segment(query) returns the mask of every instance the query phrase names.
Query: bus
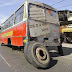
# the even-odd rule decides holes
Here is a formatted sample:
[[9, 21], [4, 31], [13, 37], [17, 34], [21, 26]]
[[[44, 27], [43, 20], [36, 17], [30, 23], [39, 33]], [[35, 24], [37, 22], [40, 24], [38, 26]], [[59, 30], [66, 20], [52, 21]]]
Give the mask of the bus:
[[14, 49], [14, 46], [24, 46], [24, 54], [27, 61], [31, 64], [37, 68], [47, 68], [49, 66], [50, 62], [50, 56], [48, 50], [48, 46], [56, 46], [60, 47], [60, 26], [59, 22], [58, 15], [57, 11], [52, 7], [43, 3], [42, 3], [35, 1], [25, 1], [10, 17], [3, 23], [1, 25], [0, 41], [1, 45], [5, 44], [10, 45], [12, 45]]

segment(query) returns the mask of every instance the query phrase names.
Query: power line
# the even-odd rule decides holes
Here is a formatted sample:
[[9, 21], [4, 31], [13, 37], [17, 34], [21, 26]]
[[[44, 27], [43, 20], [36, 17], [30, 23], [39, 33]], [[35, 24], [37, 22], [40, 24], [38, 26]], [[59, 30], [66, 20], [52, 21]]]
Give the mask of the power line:
[[70, 4], [68, 5], [63, 6], [57, 8], [60, 8], [65, 7], [72, 6], [72, 4]]
[[61, 1], [54, 3], [50, 6], [52, 6], [62, 2], [66, 0], [61, 0]]

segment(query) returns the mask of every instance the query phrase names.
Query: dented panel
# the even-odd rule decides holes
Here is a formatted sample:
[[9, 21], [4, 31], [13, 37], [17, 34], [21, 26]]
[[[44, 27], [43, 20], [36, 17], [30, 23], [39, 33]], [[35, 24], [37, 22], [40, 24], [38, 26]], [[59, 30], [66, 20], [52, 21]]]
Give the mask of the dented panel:
[[49, 24], [44, 22], [32, 20], [29, 20], [29, 24], [30, 34], [31, 37], [35, 37], [45, 35], [49, 33]]
[[57, 11], [52, 8], [49, 6], [47, 7], [49, 7], [48, 9], [45, 5], [41, 6], [36, 4], [37, 5], [33, 4], [30, 4], [29, 7], [29, 23], [28, 21], [29, 25], [29, 31], [30, 29], [29, 33], [30, 31], [30, 37], [37, 37], [39, 42], [41, 42], [45, 44], [47, 46], [59, 46], [60, 44], [60, 26], [58, 16]]

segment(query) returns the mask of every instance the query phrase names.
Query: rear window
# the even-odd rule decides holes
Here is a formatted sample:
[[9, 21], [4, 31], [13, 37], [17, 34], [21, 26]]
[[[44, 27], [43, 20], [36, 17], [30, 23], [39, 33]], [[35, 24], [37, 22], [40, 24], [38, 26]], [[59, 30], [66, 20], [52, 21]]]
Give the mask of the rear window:
[[44, 20], [45, 18], [45, 12], [44, 8], [43, 8], [39, 6], [30, 4], [29, 7], [29, 17], [30, 19], [39, 20]]
[[54, 10], [52, 8], [48, 9], [50, 7], [46, 8], [38, 5], [33, 4], [29, 4], [29, 19], [38, 20], [39, 20], [51, 23], [58, 24], [59, 24], [58, 20], [59, 22], [58, 13]]
[[17, 10], [15, 14], [15, 24], [16, 24], [21, 21], [23, 20], [23, 16], [24, 10], [24, 4], [21, 8], [20, 6], [20, 9]]

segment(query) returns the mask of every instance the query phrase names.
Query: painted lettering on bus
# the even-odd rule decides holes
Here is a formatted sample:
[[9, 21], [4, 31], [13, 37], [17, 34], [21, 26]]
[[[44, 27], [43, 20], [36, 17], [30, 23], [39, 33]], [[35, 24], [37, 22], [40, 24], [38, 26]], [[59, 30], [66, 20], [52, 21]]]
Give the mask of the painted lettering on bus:
[[45, 23], [47, 24], [34, 24], [30, 25], [30, 28], [33, 28], [43, 26], [47, 26], [49, 24]]
[[12, 36], [13, 35], [13, 31], [12, 31], [5, 33], [0, 36], [2, 37]]

